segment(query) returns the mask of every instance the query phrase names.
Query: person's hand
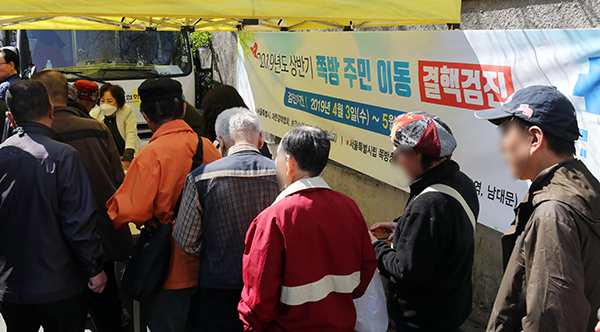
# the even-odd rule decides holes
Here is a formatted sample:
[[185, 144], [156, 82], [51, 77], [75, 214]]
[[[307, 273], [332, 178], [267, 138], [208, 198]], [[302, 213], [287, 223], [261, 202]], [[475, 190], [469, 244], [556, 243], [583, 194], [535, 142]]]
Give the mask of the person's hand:
[[102, 293], [105, 287], [107, 281], [107, 277], [104, 271], [103, 271], [97, 275], [96, 276], [89, 279], [88, 284], [88, 288], [94, 292], [98, 293]]
[[124, 170], [128, 170], [129, 167], [131, 163], [131, 161], [122, 161], [122, 166]]
[[378, 241], [379, 239], [374, 236], [373, 233], [372, 234], [369, 230], [370, 239], [372, 244]]
[[376, 223], [372, 226], [369, 229], [373, 236], [378, 239], [385, 239], [390, 240], [393, 238], [393, 234], [396, 227], [396, 223], [394, 222], [386, 222], [384, 223]]
[[595, 328], [595, 332], [600, 332], [600, 320]]

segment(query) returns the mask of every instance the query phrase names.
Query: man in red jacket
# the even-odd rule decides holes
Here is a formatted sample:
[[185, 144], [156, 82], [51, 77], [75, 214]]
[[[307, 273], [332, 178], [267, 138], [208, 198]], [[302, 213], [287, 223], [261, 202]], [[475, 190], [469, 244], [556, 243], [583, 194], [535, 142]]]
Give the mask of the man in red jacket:
[[277, 198], [271, 207], [264, 210], [252, 223], [246, 237], [246, 247], [243, 259], [243, 274], [244, 288], [238, 309], [246, 331], [270, 332], [287, 331], [354, 331], [356, 315], [353, 299], [361, 296], [365, 291], [374, 273], [377, 263], [364, 219], [355, 202], [347, 196], [332, 190], [319, 175], [327, 164], [330, 147], [329, 135], [319, 128], [303, 126], [292, 129], [284, 136], [278, 150], [276, 161], [277, 175], [285, 189]]

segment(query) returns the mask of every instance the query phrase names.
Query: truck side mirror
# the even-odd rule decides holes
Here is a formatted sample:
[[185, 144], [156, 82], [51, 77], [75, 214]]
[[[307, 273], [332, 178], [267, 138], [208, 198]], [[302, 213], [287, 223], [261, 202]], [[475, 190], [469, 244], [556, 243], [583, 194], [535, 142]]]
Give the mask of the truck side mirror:
[[201, 47], [203, 48], [199, 48], [196, 50], [195, 59], [195, 64], [199, 69], [204, 70], [211, 69], [212, 67], [212, 51], [208, 48], [207, 48]]

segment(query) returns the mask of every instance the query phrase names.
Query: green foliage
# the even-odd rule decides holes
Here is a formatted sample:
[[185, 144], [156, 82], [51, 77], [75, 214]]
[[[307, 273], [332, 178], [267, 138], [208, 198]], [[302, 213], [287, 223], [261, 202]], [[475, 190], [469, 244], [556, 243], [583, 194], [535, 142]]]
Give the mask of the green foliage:
[[250, 47], [252, 47], [256, 40], [256, 35], [255, 33], [243, 32], [243, 31], [238, 33], [238, 40], [241, 47], [246, 58], [249, 58], [252, 54], [252, 50], [251, 52]]
[[192, 48], [194, 51], [199, 48], [203, 47], [207, 48], [212, 49], [212, 33], [209, 31], [199, 31], [195, 32], [190, 33], [190, 40]]

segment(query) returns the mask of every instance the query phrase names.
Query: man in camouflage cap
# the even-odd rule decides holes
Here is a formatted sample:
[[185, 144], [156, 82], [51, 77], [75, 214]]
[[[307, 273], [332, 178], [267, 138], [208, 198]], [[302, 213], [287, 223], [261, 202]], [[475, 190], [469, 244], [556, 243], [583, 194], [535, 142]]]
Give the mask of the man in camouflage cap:
[[[479, 208], [478, 199], [472, 180], [460, 171], [458, 164], [450, 159], [457, 144], [450, 129], [440, 118], [421, 112], [399, 115], [394, 122], [391, 133], [391, 138], [394, 146], [393, 163], [403, 170], [402, 180], [410, 187], [410, 198], [402, 216], [390, 223], [377, 223], [371, 229], [373, 235], [371, 239], [378, 260], [380, 273], [389, 279], [389, 314], [396, 322], [397, 331], [455, 331], [462, 325], [471, 312], [472, 298], [471, 274], [474, 255], [474, 229]], [[393, 240], [393, 248], [387, 243], [388, 239]]]

